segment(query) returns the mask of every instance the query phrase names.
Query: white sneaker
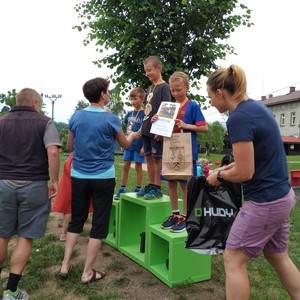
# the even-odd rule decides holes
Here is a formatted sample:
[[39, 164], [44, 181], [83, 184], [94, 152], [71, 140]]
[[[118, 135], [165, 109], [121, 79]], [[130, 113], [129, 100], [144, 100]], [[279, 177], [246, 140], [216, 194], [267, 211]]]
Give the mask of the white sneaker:
[[21, 300], [28, 300], [28, 294], [23, 290], [18, 289], [14, 292], [13, 292], [9, 290], [5, 290], [3, 293], [3, 295], [2, 300], [16, 300], [14, 299]]

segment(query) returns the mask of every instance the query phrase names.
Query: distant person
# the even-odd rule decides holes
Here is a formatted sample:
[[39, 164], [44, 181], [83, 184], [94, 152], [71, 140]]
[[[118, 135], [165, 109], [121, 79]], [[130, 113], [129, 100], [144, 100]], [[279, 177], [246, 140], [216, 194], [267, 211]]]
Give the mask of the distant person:
[[71, 172], [72, 203], [71, 214], [71, 219], [68, 228], [64, 257], [59, 274], [61, 278], [66, 279], [69, 272], [73, 250], [78, 240], [88, 216], [90, 203], [92, 198], [93, 209], [92, 226], [85, 256], [85, 263], [81, 278], [81, 283], [87, 283], [98, 280], [103, 279], [106, 275], [104, 271], [94, 269], [94, 263], [101, 246], [102, 240], [107, 237], [115, 183], [114, 149], [115, 139], [124, 148], [128, 148], [134, 139], [140, 138], [140, 132], [131, 132], [127, 139], [122, 129], [120, 120], [117, 116], [106, 111], [104, 107], [109, 101], [110, 95], [108, 88], [109, 84], [107, 80], [97, 77], [86, 82], [83, 86], [83, 91], [85, 98], [89, 100], [90, 106], [82, 110], [77, 110], [71, 117], [68, 126], [69, 130], [67, 144], [68, 152], [74, 151]]
[[292, 299], [300, 299], [300, 273], [288, 255], [289, 229], [290, 225], [289, 221], [290, 215], [295, 205], [296, 200], [294, 192], [290, 185], [286, 157], [279, 129], [275, 119], [271, 111], [261, 103], [248, 98], [246, 91], [247, 86], [245, 72], [238, 66], [233, 64], [228, 68], [221, 68], [212, 73], [207, 80], [207, 91], [212, 105], [216, 107], [220, 113], [230, 111], [227, 123], [229, 137], [232, 144], [234, 161], [226, 166], [220, 168], [210, 174], [207, 178], [207, 182], [211, 185], [216, 186], [220, 185], [223, 180], [242, 183], [244, 202], [232, 226], [226, 243], [226, 247], [223, 255], [226, 275], [226, 299], [230, 300], [235, 299], [241, 300], [250, 298], [250, 287], [247, 267], [250, 259], [259, 257], [262, 253], [275, 270], [284, 287]]
[[164, 195], [161, 188], [161, 183], [160, 176], [162, 160], [162, 137], [150, 133], [151, 125], [151, 119], [157, 112], [162, 101], [171, 101], [171, 96], [169, 86], [162, 78], [162, 60], [157, 56], [149, 56], [144, 62], [144, 68], [146, 75], [152, 83], [150, 87], [147, 89], [144, 116], [141, 130], [143, 142], [144, 155], [146, 156], [147, 167], [147, 171], [149, 183], [136, 194], [139, 197], [143, 197], [150, 200], [160, 198]]
[[207, 177], [209, 175], [210, 169], [209, 164], [209, 160], [204, 158], [202, 158], [199, 160], [199, 164], [197, 166], [197, 176], [203, 176]]
[[44, 237], [51, 206], [51, 198], [55, 197], [58, 191], [59, 171], [59, 165], [60, 161], [58, 148], [60, 144], [57, 131], [53, 122], [49, 117], [39, 114], [42, 98], [34, 89], [24, 88], [16, 96], [16, 105], [5, 115], [0, 118], [0, 239], [0, 273], [7, 258], [9, 240], [17, 234], [17, 241], [14, 247], [10, 261], [10, 271], [6, 288], [3, 292], [3, 300], [24, 299], [29, 299], [26, 291], [18, 289], [18, 285], [31, 253], [33, 239]]
[[[134, 140], [130, 147], [124, 150], [123, 158], [123, 162], [121, 182], [121, 186], [118, 192], [114, 198], [119, 200], [121, 194], [126, 192], [126, 187], [132, 160], [135, 164], [136, 178], [136, 186], [134, 192], [136, 193], [140, 191], [143, 178], [143, 172], [142, 165], [145, 161], [145, 159], [142, 147], [143, 147], [143, 143], [141, 139], [139, 140]], [[126, 135], [128, 136], [132, 131], [135, 132], [139, 131], [144, 117], [144, 110], [142, 106], [145, 95], [145, 91], [139, 87], [135, 87], [137, 88], [132, 89], [129, 95], [130, 100], [134, 109], [126, 114], [124, 122], [126, 125]]]
[[[169, 84], [172, 95], [175, 99], [176, 103], [180, 103], [180, 107], [176, 118], [173, 133], [178, 133], [182, 131], [191, 133], [193, 168], [193, 174], [197, 175], [196, 163], [198, 159], [197, 132], [208, 132], [208, 126], [200, 107], [197, 103], [188, 99], [187, 94], [190, 88], [188, 75], [182, 72], [174, 72], [169, 79]], [[187, 199], [187, 180], [168, 180], [161, 176], [162, 179], [168, 181], [168, 191], [171, 203], [172, 213], [161, 226], [161, 228], [169, 230], [176, 233], [186, 231]], [[183, 193], [183, 210], [180, 214], [178, 203], [178, 183], [179, 183]], [[159, 115], [155, 115], [151, 120], [155, 122]]]

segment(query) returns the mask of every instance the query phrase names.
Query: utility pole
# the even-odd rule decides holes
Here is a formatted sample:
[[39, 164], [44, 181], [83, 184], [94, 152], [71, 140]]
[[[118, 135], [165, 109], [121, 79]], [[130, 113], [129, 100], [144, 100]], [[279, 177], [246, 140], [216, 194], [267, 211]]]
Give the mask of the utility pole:
[[52, 120], [54, 120], [54, 106], [55, 102], [57, 99], [62, 97], [62, 95], [61, 94], [55, 95], [57, 94], [52, 94], [51, 96], [47, 94], [45, 94], [45, 97], [50, 99], [50, 100], [52, 104]]

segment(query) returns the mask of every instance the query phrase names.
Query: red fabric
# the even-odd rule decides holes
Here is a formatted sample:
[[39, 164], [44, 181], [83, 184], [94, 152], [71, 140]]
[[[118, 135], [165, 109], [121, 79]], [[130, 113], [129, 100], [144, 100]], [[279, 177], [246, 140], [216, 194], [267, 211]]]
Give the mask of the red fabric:
[[[67, 160], [66, 160], [63, 168], [63, 172], [59, 183], [59, 190], [57, 196], [56, 196], [52, 206], [52, 211], [55, 212], [67, 214], [71, 214], [71, 179], [70, 175], [72, 163], [73, 153], [72, 151], [69, 156]], [[92, 203], [90, 205], [89, 212], [93, 212]]]

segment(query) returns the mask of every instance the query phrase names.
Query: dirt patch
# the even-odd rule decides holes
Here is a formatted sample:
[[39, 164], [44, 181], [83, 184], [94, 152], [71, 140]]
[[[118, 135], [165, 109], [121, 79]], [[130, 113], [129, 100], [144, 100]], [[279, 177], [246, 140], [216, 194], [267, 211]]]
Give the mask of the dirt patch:
[[[224, 282], [220, 282], [214, 279], [197, 283], [177, 286], [170, 288], [150, 272], [114, 248], [104, 243], [103, 244], [94, 265], [96, 269], [100, 269], [105, 271], [107, 275], [103, 280], [91, 284], [89, 288], [95, 288], [95, 285], [101, 287], [101, 295], [103, 291], [103, 296], [87, 297], [78, 297], [73, 294], [72, 291], [60, 290], [56, 280], [49, 281], [47, 288], [53, 295], [58, 294], [61, 296], [63, 292], [63, 299], [70, 299], [74, 300], [81, 299], [137, 299], [135, 300], [146, 299], [151, 300], [157, 299], [162, 300], [187, 299], [191, 300], [195, 299], [218, 300], [225, 299]], [[48, 232], [57, 235], [57, 243], [64, 245], [59, 240], [60, 231], [61, 231], [62, 218], [61, 214], [51, 213], [48, 225]], [[85, 254], [88, 237], [81, 237], [76, 247], [77, 256], [72, 259], [72, 265], [83, 265], [85, 258]], [[78, 283], [79, 285], [80, 274], [81, 270], [78, 269]], [[57, 269], [55, 272], [59, 271], [59, 265], [52, 267]], [[86, 224], [86, 230], [88, 231], [90, 224]], [[114, 294], [108, 298], [107, 294]]]

